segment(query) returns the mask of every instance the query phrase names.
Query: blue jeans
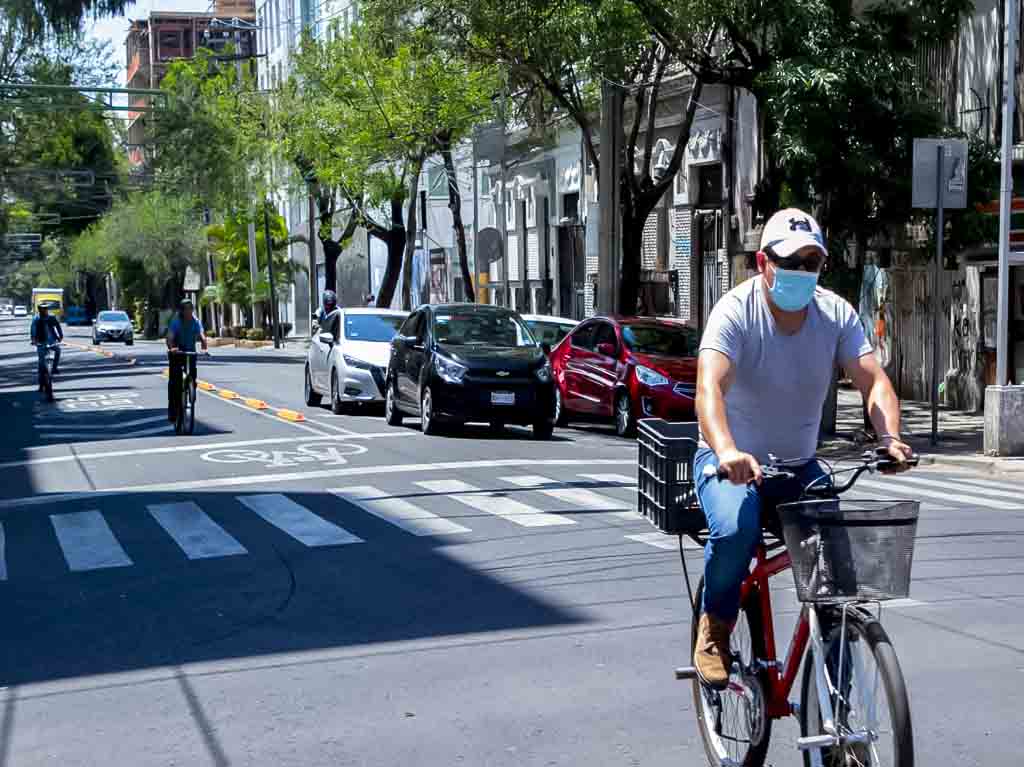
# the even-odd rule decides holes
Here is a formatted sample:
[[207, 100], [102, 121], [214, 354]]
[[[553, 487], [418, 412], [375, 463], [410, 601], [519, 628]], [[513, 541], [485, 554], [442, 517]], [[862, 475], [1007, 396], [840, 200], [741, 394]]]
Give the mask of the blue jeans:
[[762, 513], [773, 513], [777, 505], [798, 500], [804, 487], [827, 473], [816, 460], [799, 467], [787, 467], [797, 475], [797, 479], [765, 481], [761, 487], [753, 485], [736, 485], [729, 481], [703, 475], [706, 466], [718, 467], [718, 458], [710, 448], [700, 448], [693, 460], [697, 493], [708, 524], [709, 536], [705, 549], [703, 610], [731, 624], [738, 615], [741, 583], [748, 574], [755, 548], [761, 537]]

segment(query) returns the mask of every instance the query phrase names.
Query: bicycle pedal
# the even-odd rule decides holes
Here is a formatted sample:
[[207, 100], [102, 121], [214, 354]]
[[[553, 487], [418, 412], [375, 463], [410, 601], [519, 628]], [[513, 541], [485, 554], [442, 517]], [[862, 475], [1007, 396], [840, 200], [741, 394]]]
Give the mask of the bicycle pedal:
[[835, 736], [826, 734], [801, 737], [797, 739], [797, 748], [802, 751], [815, 750], [835, 746], [839, 744], [839, 738]]
[[698, 678], [697, 671], [694, 666], [687, 666], [683, 667], [675, 668], [675, 678], [680, 681], [687, 680], [692, 680]]

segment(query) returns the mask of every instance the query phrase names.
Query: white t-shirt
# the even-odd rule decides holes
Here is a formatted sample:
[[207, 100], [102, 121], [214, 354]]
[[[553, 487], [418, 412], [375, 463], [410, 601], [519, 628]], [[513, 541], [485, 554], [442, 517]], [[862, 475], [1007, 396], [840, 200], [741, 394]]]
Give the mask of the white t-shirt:
[[753, 455], [764, 464], [769, 461], [769, 453], [781, 460], [811, 459], [816, 450], [823, 405], [829, 389], [835, 364], [845, 365], [872, 351], [856, 312], [848, 302], [829, 290], [818, 287], [810, 304], [804, 324], [794, 335], [778, 332], [764, 293], [762, 276], [757, 276], [732, 289], [713, 307], [699, 350], [712, 349], [726, 355], [734, 364], [734, 380], [725, 397], [728, 423], [738, 449]]

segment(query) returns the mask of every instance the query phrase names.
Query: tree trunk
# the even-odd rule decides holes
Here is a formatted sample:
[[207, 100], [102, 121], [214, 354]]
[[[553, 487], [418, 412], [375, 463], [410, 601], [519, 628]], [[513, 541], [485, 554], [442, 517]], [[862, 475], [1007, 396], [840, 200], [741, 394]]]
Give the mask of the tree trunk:
[[339, 242], [332, 239], [319, 236], [320, 241], [324, 252], [325, 276], [325, 290], [337, 291], [337, 262], [342, 252], [342, 248]]
[[387, 244], [387, 264], [381, 286], [376, 299], [376, 306], [384, 308], [389, 308], [392, 302], [402, 266], [402, 258], [404, 253], [406, 236], [401, 195], [392, 196], [390, 201], [391, 215], [391, 228], [386, 231], [373, 227], [372, 232]]
[[637, 314], [640, 282], [639, 278], [642, 264], [643, 233], [646, 216], [642, 219], [637, 215], [634, 205], [624, 205], [622, 209], [622, 264], [620, 275], [619, 301], [617, 311], [625, 316], [633, 316]]
[[419, 178], [425, 156], [421, 153], [418, 157], [413, 159], [408, 181], [407, 197], [406, 201], [407, 209], [405, 228], [405, 241], [403, 265], [402, 308], [407, 311], [413, 311], [412, 294], [413, 260], [415, 252], [415, 235], [417, 228], [416, 212], [418, 199], [419, 183]]
[[445, 137], [439, 144], [447, 176], [448, 186], [449, 207], [452, 213], [455, 236], [457, 246], [465, 299], [469, 302], [475, 302], [475, 294], [473, 282], [469, 266], [464, 222], [461, 215], [461, 196], [452, 156], [450, 141]]

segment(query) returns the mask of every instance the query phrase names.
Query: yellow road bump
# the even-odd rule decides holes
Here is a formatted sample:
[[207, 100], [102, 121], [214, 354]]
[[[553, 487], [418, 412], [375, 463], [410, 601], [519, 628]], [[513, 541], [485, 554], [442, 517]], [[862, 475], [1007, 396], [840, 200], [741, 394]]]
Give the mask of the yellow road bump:
[[290, 421], [297, 422], [304, 421], [305, 417], [303, 414], [293, 410], [285, 409], [279, 409], [274, 412], [277, 416]]
[[241, 397], [235, 392], [230, 390], [224, 389], [219, 389], [218, 393], [220, 397], [231, 400], [238, 399]]
[[198, 388], [205, 391], [211, 391], [216, 389], [215, 385], [205, 381], [197, 381]]
[[264, 410], [269, 408], [268, 404], [264, 401], [254, 398], [245, 398], [243, 401], [245, 405], [258, 410]]

